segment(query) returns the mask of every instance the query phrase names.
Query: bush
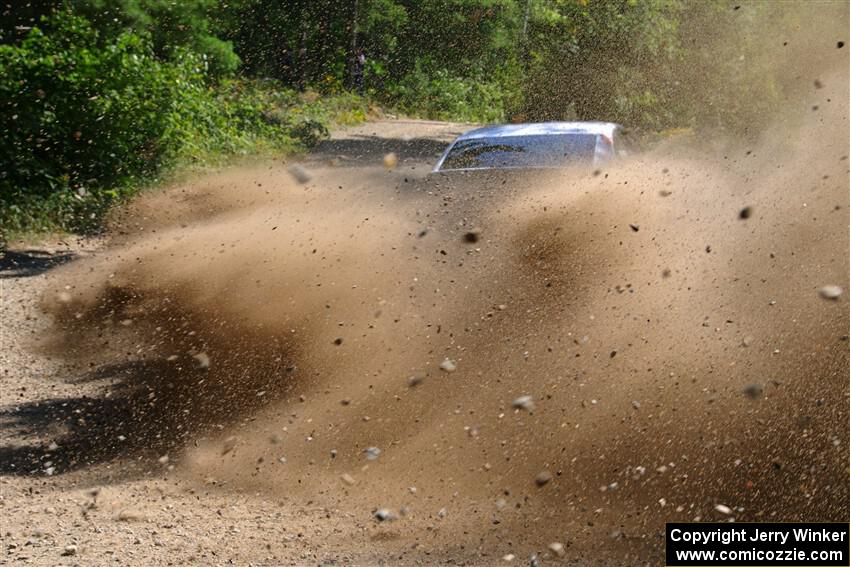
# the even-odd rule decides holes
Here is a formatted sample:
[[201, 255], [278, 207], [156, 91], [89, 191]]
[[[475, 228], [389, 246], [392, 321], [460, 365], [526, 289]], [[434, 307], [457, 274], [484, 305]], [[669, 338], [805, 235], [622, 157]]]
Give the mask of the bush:
[[179, 58], [186, 48], [201, 57], [205, 73], [215, 77], [230, 76], [236, 71], [241, 62], [233, 49], [233, 43], [219, 36], [215, 20], [224, 7], [219, 0], [182, 0], [178, 1], [164, 0], [39, 0], [56, 8], [67, 7], [75, 14], [86, 18], [103, 37], [114, 37], [123, 32], [128, 31], [146, 36], [157, 58], [167, 60]]
[[497, 82], [455, 77], [443, 68], [429, 73], [417, 65], [416, 70], [403, 78], [396, 84], [388, 86], [386, 95], [388, 102], [403, 113], [441, 120], [455, 120], [475, 122], [497, 122], [504, 121], [508, 94], [503, 86]]
[[367, 104], [362, 98], [349, 94], [319, 98], [286, 89], [274, 80], [223, 80], [214, 87], [192, 84], [176, 102], [163, 142], [172, 149], [168, 161], [178, 164], [205, 163], [223, 156], [304, 151], [329, 135], [328, 124], [351, 124], [363, 121], [367, 113]]
[[4, 227], [16, 213], [14, 207], [31, 210], [37, 202], [64, 227], [81, 228], [120, 192], [114, 189], [123, 180], [157, 171], [165, 154], [162, 140], [169, 127], [169, 118], [175, 101], [184, 89], [197, 87], [201, 79], [189, 64], [167, 65], [153, 57], [144, 38], [127, 32], [100, 46], [97, 34], [85, 19], [61, 13], [46, 22], [49, 33], [34, 28], [21, 45], [0, 45], [0, 118], [4, 131], [4, 141], [0, 150], [0, 202]]
[[263, 152], [298, 151], [312, 145], [328, 134], [326, 125], [338, 118], [350, 123], [365, 119], [366, 105], [359, 97], [344, 95], [310, 102], [272, 81], [225, 80], [212, 84], [204, 58], [188, 50], [175, 51], [167, 62], [154, 56], [148, 37], [129, 32], [103, 39], [85, 19], [63, 12], [43, 21], [42, 29], [34, 28], [19, 45], [0, 45], [0, 118], [5, 132], [0, 152], [0, 224], [6, 232], [54, 229], [81, 231], [96, 229], [106, 209], [117, 200], [132, 194], [141, 184], [172, 165], [203, 164], [224, 156]]

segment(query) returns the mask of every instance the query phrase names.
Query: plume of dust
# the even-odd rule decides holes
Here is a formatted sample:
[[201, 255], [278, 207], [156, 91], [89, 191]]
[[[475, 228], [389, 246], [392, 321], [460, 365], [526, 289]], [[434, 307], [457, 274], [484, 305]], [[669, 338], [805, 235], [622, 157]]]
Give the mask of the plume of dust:
[[[838, 64], [787, 109], [796, 119], [769, 129], [761, 143], [743, 148], [728, 140], [720, 157], [670, 147], [594, 173], [575, 172], [504, 178], [496, 175], [436, 176], [405, 185], [402, 173], [377, 167], [316, 170], [308, 185], [296, 185], [282, 167], [241, 169], [141, 198], [116, 224], [125, 231], [100, 257], [67, 266], [62, 284], [44, 300], [58, 319], [56, 345], [67, 356], [95, 357], [101, 366], [135, 364], [127, 381], [140, 392], [130, 399], [166, 438], [194, 444], [180, 459], [183, 475], [349, 512], [363, 522], [374, 509], [406, 510], [395, 529], [413, 542], [430, 527], [434, 545], [495, 545], [507, 536], [532, 547], [568, 537], [572, 554], [642, 557], [659, 553], [655, 535], [667, 520], [726, 519], [725, 510], [742, 519], [824, 520], [847, 516], [846, 417], [848, 386], [848, 300], [826, 301], [817, 294], [825, 284], [848, 288], [848, 69]], [[813, 49], [813, 56], [834, 59], [832, 38]]]

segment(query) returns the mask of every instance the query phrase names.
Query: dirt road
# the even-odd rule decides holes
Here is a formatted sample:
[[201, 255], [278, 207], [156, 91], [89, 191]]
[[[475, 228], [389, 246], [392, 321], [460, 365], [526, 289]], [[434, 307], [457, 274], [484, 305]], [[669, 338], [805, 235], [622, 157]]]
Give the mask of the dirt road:
[[223, 565], [527, 564], [628, 565], [660, 562], [665, 521], [836, 521], [847, 516], [846, 419], [848, 372], [847, 245], [823, 235], [847, 235], [847, 116], [840, 81], [826, 80], [799, 113], [794, 132], [756, 142], [717, 140], [713, 147], [663, 149], [597, 170], [512, 175], [427, 175], [439, 151], [463, 126], [410, 121], [371, 123], [334, 135], [294, 171], [289, 163], [265, 162], [236, 167], [147, 193], [114, 218], [106, 241], [58, 244], [52, 254], [17, 252], [3, 258], [0, 504], [5, 561], [40, 564]]

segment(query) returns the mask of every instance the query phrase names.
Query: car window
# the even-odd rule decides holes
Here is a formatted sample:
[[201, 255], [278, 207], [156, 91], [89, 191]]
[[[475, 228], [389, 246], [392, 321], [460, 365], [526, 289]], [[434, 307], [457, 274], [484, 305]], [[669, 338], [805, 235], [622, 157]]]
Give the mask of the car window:
[[535, 167], [555, 167], [567, 165], [571, 163], [593, 162], [597, 140], [597, 134], [580, 134], [565, 134], [525, 136], [510, 136], [461, 140], [455, 144], [443, 162], [440, 170], [487, 168]]

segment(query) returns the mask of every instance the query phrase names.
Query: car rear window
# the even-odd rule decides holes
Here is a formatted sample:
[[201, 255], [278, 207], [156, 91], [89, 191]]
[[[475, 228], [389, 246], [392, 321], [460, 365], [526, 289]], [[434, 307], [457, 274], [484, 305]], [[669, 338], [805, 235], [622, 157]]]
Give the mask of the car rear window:
[[597, 138], [597, 134], [550, 134], [546, 135], [514, 136], [479, 138], [458, 141], [446, 157], [440, 170], [487, 168], [536, 167], [559, 167], [575, 163], [588, 163], [593, 161]]

